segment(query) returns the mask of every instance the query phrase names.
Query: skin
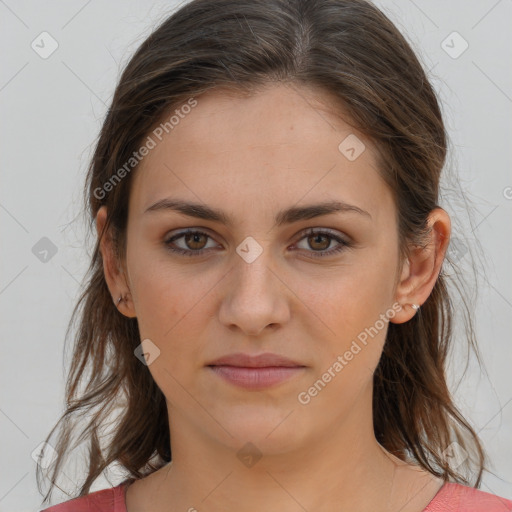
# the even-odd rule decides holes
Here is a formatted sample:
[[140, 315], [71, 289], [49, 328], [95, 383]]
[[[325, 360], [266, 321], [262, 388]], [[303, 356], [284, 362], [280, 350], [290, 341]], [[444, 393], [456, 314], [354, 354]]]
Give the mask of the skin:
[[[395, 206], [389, 189], [378, 173], [375, 147], [334, 112], [332, 98], [312, 89], [282, 84], [268, 86], [247, 98], [219, 90], [200, 96], [196, 107], [145, 157], [134, 174], [129, 205], [126, 260], [117, 263], [108, 237], [101, 244], [105, 275], [113, 299], [127, 295], [118, 307], [121, 315], [137, 317], [142, 340], [149, 338], [161, 352], [147, 368], [167, 399], [173, 463], [129, 486], [126, 497], [128, 512], [258, 510], [287, 512], [347, 510], [417, 512], [423, 510], [442, 485], [442, 481], [386, 452], [375, 439], [372, 422], [372, 377], [379, 360], [388, 327], [387, 323], [307, 405], [299, 403], [298, 394], [309, 389], [362, 332], [398, 303], [404, 306], [389, 321], [402, 324], [417, 314], [410, 304], [423, 304], [431, 292], [441, 267], [450, 235], [450, 218], [443, 209], [432, 210], [429, 220], [432, 230], [430, 243], [424, 249], [412, 248], [409, 259], [400, 267]], [[285, 383], [258, 391], [246, 390], [227, 383], [204, 366], [216, 358], [235, 352], [273, 352], [290, 358], [307, 367]], [[371, 217], [354, 212], [340, 212], [275, 227], [274, 215], [284, 208], [328, 201], [341, 200], [367, 211]], [[170, 196], [219, 208], [232, 218], [233, 225], [189, 217], [174, 211], [143, 212], [156, 201]], [[166, 240], [186, 228], [197, 228], [210, 236], [175, 240], [173, 246], [192, 251], [207, 248], [203, 255], [189, 257], [169, 252]], [[340, 244], [333, 239], [302, 234], [306, 228], [325, 230], [353, 241], [353, 246], [323, 257], [314, 257], [319, 252], [329, 253]], [[356, 134], [367, 149], [352, 162], [337, 147], [349, 134]], [[250, 235], [262, 247], [262, 253], [249, 264], [235, 250]], [[262, 456], [251, 468], [241, 463], [236, 453], [250, 441]], [[103, 206], [97, 214], [97, 229], [100, 234], [108, 213]]]

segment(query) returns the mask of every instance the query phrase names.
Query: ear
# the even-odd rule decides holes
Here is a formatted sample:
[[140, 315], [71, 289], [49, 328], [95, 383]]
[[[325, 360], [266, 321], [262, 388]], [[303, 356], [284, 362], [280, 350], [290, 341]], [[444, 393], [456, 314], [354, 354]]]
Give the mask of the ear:
[[389, 321], [398, 324], [406, 322], [416, 314], [416, 310], [410, 304], [416, 304], [420, 306], [427, 300], [438, 278], [449, 242], [451, 230], [451, 223], [450, 218], [446, 211], [441, 208], [436, 208], [429, 213], [428, 223], [430, 230], [430, 238], [426, 247], [416, 247], [410, 251], [410, 255], [403, 267], [400, 279], [395, 292], [395, 301], [401, 304], [403, 308]]
[[[133, 301], [131, 295], [130, 289], [127, 283], [124, 270], [118, 259], [114, 250], [110, 229], [103, 234], [103, 236], [100, 241], [100, 250], [102, 257], [105, 280], [112, 296], [114, 305], [122, 314], [130, 318], [136, 317]], [[106, 206], [102, 206], [98, 211], [96, 218], [96, 225], [98, 237], [101, 237], [107, 218], [107, 211]], [[122, 296], [124, 299], [117, 304], [118, 298]]]

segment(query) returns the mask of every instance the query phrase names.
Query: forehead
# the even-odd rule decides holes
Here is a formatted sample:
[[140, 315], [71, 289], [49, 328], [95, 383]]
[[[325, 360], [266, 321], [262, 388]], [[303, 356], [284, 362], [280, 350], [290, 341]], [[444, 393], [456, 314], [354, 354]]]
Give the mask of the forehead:
[[[160, 140], [151, 132], [156, 146], [142, 159], [134, 174], [129, 209], [139, 215], [151, 204], [167, 195], [177, 196], [221, 207], [227, 198], [234, 211], [238, 205], [281, 205], [329, 198], [354, 203], [373, 214], [379, 215], [379, 209], [389, 208], [390, 192], [378, 173], [376, 154], [372, 143], [354, 129], [340, 112], [341, 108], [330, 95], [313, 89], [286, 85], [271, 85], [249, 95], [225, 90], [214, 90], [195, 98], [197, 105], [180, 111], [180, 104], [165, 118], [164, 123], [178, 109], [172, 128], [161, 130]], [[355, 148], [357, 158], [353, 158], [354, 152], [346, 154], [347, 145]]]

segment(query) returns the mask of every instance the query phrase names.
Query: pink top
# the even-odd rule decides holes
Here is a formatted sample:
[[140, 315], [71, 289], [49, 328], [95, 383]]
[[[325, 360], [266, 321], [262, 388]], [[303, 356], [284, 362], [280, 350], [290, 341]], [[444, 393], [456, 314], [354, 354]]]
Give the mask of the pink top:
[[[427, 506], [423, 512], [512, 512], [512, 501], [474, 488], [455, 483], [447, 482], [441, 488]], [[117, 486], [94, 492], [88, 495], [73, 499], [40, 511], [41, 512], [91, 512], [127, 512], [125, 501], [125, 495], [126, 487], [135, 479], [127, 479]]]

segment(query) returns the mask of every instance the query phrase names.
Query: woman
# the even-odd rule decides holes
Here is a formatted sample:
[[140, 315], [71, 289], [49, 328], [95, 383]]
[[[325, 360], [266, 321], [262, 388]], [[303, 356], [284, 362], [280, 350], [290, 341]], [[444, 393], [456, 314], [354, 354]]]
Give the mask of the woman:
[[[129, 512], [194, 510], [367, 511], [512, 510], [512, 501], [478, 490], [486, 458], [476, 433], [453, 404], [443, 371], [452, 332], [452, 305], [443, 268], [450, 237], [450, 216], [438, 204], [439, 182], [448, 143], [436, 96], [415, 54], [391, 22], [374, 5], [362, 0], [194, 0], [177, 11], [150, 35], [124, 69], [97, 144], [88, 177], [87, 204], [98, 234], [87, 287], [79, 303], [81, 320], [67, 392], [68, 408], [62, 421], [70, 422], [80, 409], [92, 414], [88, 420], [89, 464], [78, 498], [46, 511], [112, 510]], [[130, 476], [115, 488], [89, 493], [92, 482], [112, 463], [121, 465]], [[52, 480], [58, 475], [76, 427], [67, 423], [59, 438]], [[102, 432], [115, 405], [122, 407], [108, 437]]]

